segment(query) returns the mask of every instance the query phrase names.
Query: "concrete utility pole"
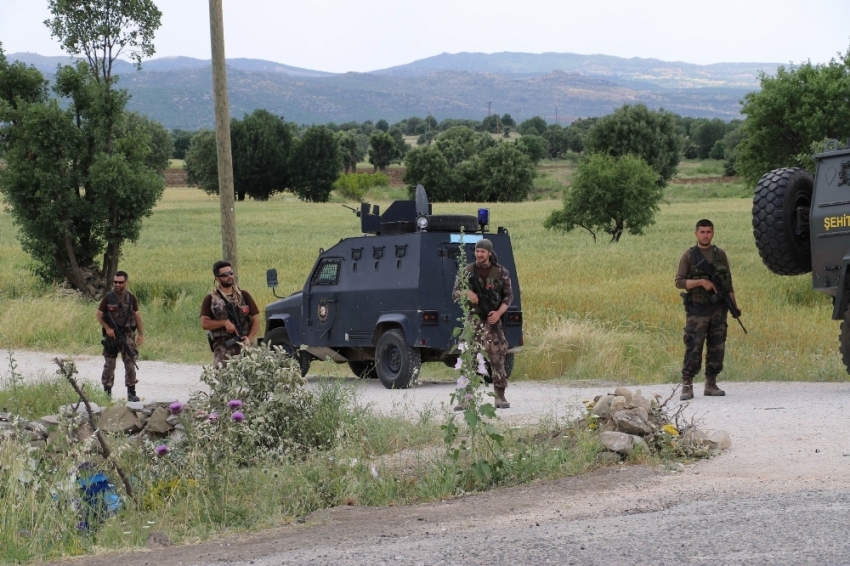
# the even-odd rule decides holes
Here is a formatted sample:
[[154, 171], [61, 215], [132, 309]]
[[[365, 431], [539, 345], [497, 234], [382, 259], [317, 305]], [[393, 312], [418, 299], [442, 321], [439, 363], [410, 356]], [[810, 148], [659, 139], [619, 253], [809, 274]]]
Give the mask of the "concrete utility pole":
[[230, 132], [230, 124], [227, 87], [224, 40], [222, 0], [209, 0], [213, 85], [216, 123], [216, 133], [221, 221], [223, 259], [231, 262], [235, 276], [235, 280], [238, 284], [239, 272], [237, 258], [237, 249], [234, 187]]
[[490, 117], [491, 113], [491, 107], [492, 101], [488, 101], [488, 118]]

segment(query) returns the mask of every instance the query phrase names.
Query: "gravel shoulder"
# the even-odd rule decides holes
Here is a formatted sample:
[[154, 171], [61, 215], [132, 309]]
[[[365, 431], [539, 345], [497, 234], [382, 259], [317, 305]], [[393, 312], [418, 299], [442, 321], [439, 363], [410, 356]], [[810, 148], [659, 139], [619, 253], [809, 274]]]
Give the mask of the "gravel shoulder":
[[[850, 407], [850, 383], [721, 383], [728, 395], [721, 398], [702, 397], [700, 385], [684, 413], [697, 419], [706, 430], [723, 429], [731, 435], [732, 447], [716, 458], [673, 470], [624, 465], [584, 476], [505, 489], [432, 504], [386, 508], [344, 507], [313, 513], [304, 524], [290, 525], [248, 537], [232, 537], [193, 546], [139, 551], [121, 556], [120, 561], [127, 566], [161, 562], [176, 564], [350, 564], [391, 562], [395, 564], [504, 563], [489, 553], [475, 554], [489, 546], [504, 544], [506, 564], [516, 560], [510, 545], [514, 533], [537, 526], [557, 528], [560, 533], [588, 531], [611, 523], [626, 525], [634, 514], [660, 523], [671, 513], [693, 518], [695, 513], [713, 513], [730, 518], [753, 512], [734, 507], [753, 503], [745, 509], [775, 508], [780, 518], [789, 502], [831, 505], [830, 517], [850, 515], [850, 419], [843, 418]], [[614, 386], [574, 387], [569, 384], [520, 382], [507, 389], [512, 408], [498, 413], [511, 422], [533, 423], [582, 411], [582, 400], [613, 390]], [[452, 384], [426, 382], [409, 391], [388, 391], [377, 382], [352, 379], [343, 380], [357, 388], [360, 399], [384, 413], [415, 419], [424, 412], [439, 415], [447, 405]], [[142, 361], [138, 387], [141, 397], [187, 399], [191, 392], [200, 388], [201, 367]], [[20, 373], [31, 379], [55, 370], [52, 353], [14, 352]], [[75, 357], [82, 379], [98, 380], [102, 361], [100, 357]], [[670, 396], [671, 384], [640, 386], [644, 395]], [[65, 564], [115, 564], [115, 555], [61, 562]], [[818, 524], [822, 517], [789, 514], [785, 523], [803, 520], [804, 526]], [[542, 529], [540, 540], [524, 539], [530, 548], [545, 539]], [[799, 555], [779, 553], [773, 558], [783, 561]], [[772, 531], [764, 518], [762, 541]], [[8, 363], [0, 372], [3, 380], [8, 376]], [[545, 563], [546, 556], [526, 563]], [[576, 541], [595, 539], [577, 535]], [[460, 553], [444, 555], [452, 547]], [[676, 537], [682, 533], [674, 529], [669, 536]]]

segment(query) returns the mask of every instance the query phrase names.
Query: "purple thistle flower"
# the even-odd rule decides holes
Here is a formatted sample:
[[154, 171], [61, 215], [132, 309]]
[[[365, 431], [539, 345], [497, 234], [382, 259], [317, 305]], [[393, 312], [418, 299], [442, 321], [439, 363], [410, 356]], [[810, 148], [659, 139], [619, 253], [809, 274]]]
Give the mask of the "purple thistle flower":
[[473, 396], [469, 393], [468, 392], [465, 396], [465, 400], [467, 401], [471, 401], [473, 398]]
[[238, 411], [232, 413], [231, 418], [236, 422], [242, 422], [244, 419], [244, 414]]
[[169, 451], [169, 447], [168, 446], [163, 444], [164, 445], [160, 445], [155, 448], [155, 451], [158, 456], [161, 456], [165, 454]]
[[217, 422], [219, 419], [219, 414], [215, 412], [208, 414], [208, 420], [212, 422]]
[[234, 400], [230, 400], [228, 403], [228, 407], [232, 410], [240, 408], [243, 404], [241, 400], [235, 399]]
[[169, 405], [169, 410], [172, 414], [176, 415], [181, 413], [183, 409], [183, 404], [179, 402], [176, 402]]

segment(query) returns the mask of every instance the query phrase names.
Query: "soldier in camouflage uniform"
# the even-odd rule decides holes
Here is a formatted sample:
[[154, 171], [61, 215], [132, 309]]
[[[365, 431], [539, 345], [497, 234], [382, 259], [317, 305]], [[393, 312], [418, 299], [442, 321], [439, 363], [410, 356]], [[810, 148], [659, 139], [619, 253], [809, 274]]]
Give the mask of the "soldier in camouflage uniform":
[[[125, 384], [127, 388], [127, 401], [137, 402], [141, 399], [136, 394], [137, 377], [135, 364], [138, 357], [138, 347], [142, 345], [144, 338], [142, 318], [139, 312], [137, 297], [127, 289], [128, 275], [123, 271], [117, 271], [113, 280], [114, 287], [102, 298], [96, 313], [97, 320], [102, 327], [104, 336], [104, 345], [103, 354], [105, 362], [101, 380], [104, 391], [111, 397], [114, 382], [117, 356], [120, 351], [125, 370]], [[116, 334], [121, 332], [130, 351], [125, 351]], [[113, 322], [117, 328], [112, 327]]]
[[[490, 293], [494, 298], [493, 303], [498, 305], [495, 310], [488, 311], [485, 318], [478, 310], [479, 296], [472, 290], [467, 290], [467, 300], [471, 303], [474, 322], [477, 328], [477, 337], [483, 344], [488, 359], [495, 392], [495, 408], [509, 408], [510, 404], [505, 397], [505, 391], [508, 385], [505, 362], [508, 346], [500, 319], [513, 301], [513, 294], [509, 271], [497, 263], [491, 240], [481, 239], [476, 243], [475, 250], [476, 261], [466, 266], [463, 270], [468, 277], [477, 277], [478, 287], [485, 292]], [[459, 298], [461, 289], [457, 287], [454, 292], [455, 299]]]
[[711, 221], [704, 219], [697, 221], [695, 234], [698, 245], [685, 251], [681, 257], [675, 279], [676, 288], [687, 290], [683, 295], [687, 314], [684, 336], [685, 352], [682, 373], [683, 386], [680, 400], [693, 399], [693, 380], [700, 370], [703, 348], [707, 343], [704, 396], [724, 396], [725, 392], [717, 386], [717, 378], [723, 367], [727, 329], [727, 307], [717, 294], [706, 270], [702, 267], [706, 262], [712, 266], [715, 273], [726, 289], [732, 302], [737, 306], [728, 259], [725, 251], [711, 244], [714, 234], [714, 228]]
[[[253, 345], [259, 326], [259, 310], [250, 294], [236, 285], [234, 279], [235, 274], [229, 262], [222, 260], [212, 266], [216, 281], [216, 287], [203, 299], [200, 316], [202, 328], [207, 331], [214, 356], [213, 367], [224, 367], [232, 356], [237, 356], [245, 345]], [[228, 315], [228, 308], [232, 309], [236, 316], [237, 327]]]

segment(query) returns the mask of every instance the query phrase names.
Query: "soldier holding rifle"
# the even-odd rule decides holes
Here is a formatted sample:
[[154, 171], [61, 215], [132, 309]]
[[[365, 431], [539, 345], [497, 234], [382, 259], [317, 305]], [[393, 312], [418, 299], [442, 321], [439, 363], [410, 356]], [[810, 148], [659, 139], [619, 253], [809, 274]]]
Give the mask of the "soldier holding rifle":
[[202, 328], [207, 331], [210, 345], [214, 355], [214, 367], [225, 366], [229, 358], [238, 355], [245, 345], [252, 345], [259, 328], [259, 309], [250, 294], [235, 284], [235, 274], [229, 262], [222, 260], [217, 262], [212, 266], [217, 286], [203, 299], [200, 316]]
[[[507, 310], [513, 300], [513, 293], [509, 270], [498, 264], [491, 240], [481, 239], [476, 243], [474, 252], [476, 261], [464, 267], [464, 274], [468, 277], [469, 287], [466, 298], [471, 305], [478, 336], [482, 340], [488, 359], [495, 392], [495, 408], [509, 408], [510, 404], [505, 397], [505, 391], [508, 385], [505, 362], [508, 346], [500, 319]], [[457, 300], [460, 289], [456, 288], [454, 294]], [[463, 406], [457, 406], [455, 410], [462, 410]]]
[[114, 287], [102, 299], [96, 313], [97, 320], [102, 327], [104, 336], [102, 343], [105, 362], [101, 380], [105, 392], [111, 397], [118, 352], [120, 351], [125, 370], [125, 384], [127, 388], [127, 401], [137, 402], [141, 399], [136, 395], [138, 347], [142, 345], [144, 337], [142, 319], [138, 309], [137, 297], [127, 289], [128, 275], [123, 271], [117, 271], [113, 280]]
[[713, 244], [714, 226], [710, 220], [702, 219], [697, 222], [695, 233], [697, 245], [685, 251], [681, 257], [675, 279], [676, 288], [687, 290], [682, 294], [687, 315], [684, 331], [685, 352], [682, 373], [683, 386], [680, 401], [693, 399], [693, 379], [700, 370], [704, 345], [706, 345], [705, 383], [704, 396], [724, 396], [725, 392], [717, 386], [717, 378], [723, 367], [727, 329], [727, 313], [731, 312], [741, 325], [740, 316], [741, 312], [736, 303], [727, 253]]

